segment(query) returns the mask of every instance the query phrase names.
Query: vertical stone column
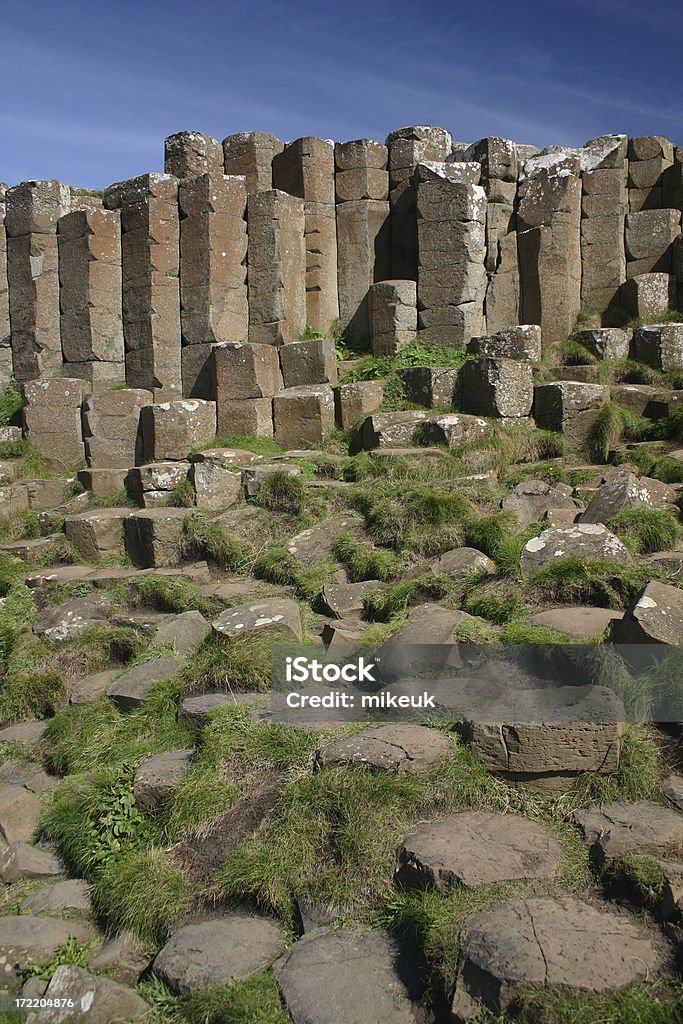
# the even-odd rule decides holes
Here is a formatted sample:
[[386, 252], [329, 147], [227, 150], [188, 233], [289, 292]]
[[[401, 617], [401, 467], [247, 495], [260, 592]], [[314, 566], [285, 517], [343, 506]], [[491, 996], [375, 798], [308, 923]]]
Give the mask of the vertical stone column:
[[9, 296], [7, 276], [7, 250], [5, 224], [5, 201], [6, 185], [0, 182], [0, 388], [6, 387], [12, 375], [12, 360], [9, 306]]
[[460, 345], [483, 332], [483, 306], [486, 288], [485, 247], [486, 196], [481, 186], [453, 179], [448, 174], [460, 175], [455, 164], [418, 165], [417, 171], [418, 279], [417, 287], [418, 327], [425, 344]]
[[58, 221], [58, 234], [61, 338], [65, 377], [88, 379], [94, 391], [125, 380], [125, 357], [121, 305], [121, 253], [120, 212], [101, 209], [95, 210], [82, 210], [69, 213]]
[[183, 396], [187, 397], [213, 399], [210, 356], [212, 345], [218, 342], [246, 340], [248, 333], [246, 187], [244, 177], [205, 173], [193, 178], [186, 178], [179, 183], [180, 233], [180, 282]]
[[222, 144], [217, 140], [205, 134], [189, 131], [184, 131], [166, 138], [164, 145], [164, 172], [180, 179], [193, 178], [206, 173], [221, 176], [224, 172], [224, 158]]
[[588, 141], [581, 155], [582, 202], [581, 237], [581, 304], [588, 309], [603, 312], [616, 299], [619, 288], [626, 278], [626, 266], [624, 246], [624, 220], [628, 207], [627, 176], [627, 158], [628, 141], [626, 135], [607, 135]]
[[247, 132], [230, 135], [223, 140], [224, 164], [224, 174], [229, 175], [245, 176], [248, 194], [271, 190], [273, 186], [272, 171], [272, 162], [274, 157], [284, 149], [283, 143], [270, 133], [260, 132]]
[[335, 145], [335, 185], [337, 240], [337, 265], [340, 321], [347, 341], [366, 344], [371, 335], [368, 300], [368, 289], [373, 283], [391, 278], [391, 248], [388, 194], [389, 184], [387, 147], [375, 141], [363, 139]]
[[513, 141], [496, 137], [488, 137], [472, 144], [465, 152], [463, 159], [481, 164], [481, 183], [487, 195], [486, 228], [486, 255], [487, 289], [485, 302], [486, 328], [490, 334], [519, 324], [519, 271], [518, 267], [515, 204], [519, 166], [517, 147]]
[[417, 238], [415, 169], [418, 163], [446, 161], [451, 152], [452, 140], [450, 133], [441, 128], [428, 126], [412, 126], [397, 130], [388, 136], [386, 142], [389, 153], [389, 198], [391, 213], [392, 278], [417, 280], [418, 270], [418, 242]]
[[277, 189], [263, 192], [251, 193], [248, 198], [248, 273], [249, 329], [248, 338], [249, 342], [279, 345], [298, 340], [306, 327], [306, 293], [305, 289], [306, 257], [304, 234], [305, 225], [304, 202]]
[[628, 146], [628, 183], [629, 213], [647, 209], [660, 209], [664, 206], [663, 199], [663, 186], [665, 171], [674, 164], [674, 146], [668, 139], [659, 136], [631, 137]]
[[581, 194], [580, 159], [578, 151], [557, 150], [533, 158], [525, 163], [518, 190], [518, 250], [520, 270], [522, 323], [541, 325], [544, 343], [562, 340], [572, 332], [581, 306]]
[[181, 393], [181, 334], [180, 321], [178, 179], [168, 174], [148, 174], [112, 186], [105, 191], [104, 204], [107, 208], [121, 207], [123, 323], [126, 355], [126, 379], [129, 386], [150, 390], [165, 400], [179, 397]]
[[339, 317], [339, 306], [337, 286], [337, 245], [335, 211], [334, 144], [330, 141], [306, 136], [286, 145], [281, 153], [275, 155], [272, 164], [273, 186], [304, 200], [306, 259], [306, 322], [315, 330], [329, 335], [332, 326]]
[[7, 190], [5, 198], [6, 203], [5, 226], [7, 237], [7, 250], [10, 317], [14, 374], [19, 381], [59, 377], [62, 371], [62, 354], [60, 338], [57, 221], [71, 209], [69, 188], [56, 181], [28, 181]]
[[84, 379], [60, 378], [24, 382], [22, 387], [23, 399], [23, 424], [24, 436], [50, 467], [62, 471], [79, 467], [86, 456], [82, 433], [81, 408], [84, 397], [89, 389]]

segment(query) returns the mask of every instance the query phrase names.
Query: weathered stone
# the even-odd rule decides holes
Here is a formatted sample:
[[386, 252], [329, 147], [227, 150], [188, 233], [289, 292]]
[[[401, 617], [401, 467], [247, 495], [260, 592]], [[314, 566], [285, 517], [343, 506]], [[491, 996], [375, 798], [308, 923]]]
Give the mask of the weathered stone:
[[64, 378], [26, 382], [22, 388], [24, 405], [23, 411], [24, 436], [50, 467], [62, 470], [70, 468], [83, 462], [85, 453], [81, 430], [81, 406], [86, 389], [84, 380]]
[[44, 721], [32, 720], [1, 728], [0, 731], [0, 743], [9, 742], [16, 742], [29, 747], [40, 742], [44, 735], [46, 726]]
[[269, 966], [281, 950], [285, 940], [285, 933], [281, 926], [272, 919], [241, 914], [232, 914], [224, 917], [184, 926], [174, 933], [156, 957], [153, 964], [153, 972], [174, 992], [182, 994], [247, 978], [252, 974]]
[[444, 892], [456, 886], [471, 888], [505, 881], [554, 878], [562, 855], [562, 848], [545, 826], [514, 814], [502, 814], [485, 811], [470, 811], [451, 815], [422, 825], [405, 839], [397, 851], [396, 879], [402, 884], [411, 887], [434, 887]]
[[451, 448], [458, 448], [471, 442], [493, 436], [493, 427], [490, 421], [477, 416], [460, 413], [448, 413], [429, 418], [419, 427], [419, 436], [422, 443], [445, 445]]
[[183, 399], [172, 402], [167, 402], [144, 406], [141, 410], [140, 420], [143, 437], [143, 456], [146, 461], [186, 459], [189, 452], [212, 441], [216, 434], [216, 403], [195, 399]]
[[117, 705], [122, 710], [133, 710], [143, 703], [156, 683], [169, 679], [177, 673], [182, 666], [182, 661], [174, 657], [163, 657], [141, 663], [118, 677], [107, 689], [107, 694]]
[[194, 488], [196, 507], [209, 511], [219, 511], [225, 509], [239, 499], [242, 493], [241, 472], [229, 470], [206, 461], [193, 463], [190, 470], [189, 478]]
[[539, 385], [534, 388], [534, 407], [533, 412], [537, 425], [541, 428], [566, 434], [570, 443], [578, 446], [584, 442], [596, 420], [603, 405], [609, 401], [610, 393], [607, 386], [562, 381]]
[[283, 144], [274, 135], [264, 132], [247, 132], [230, 135], [223, 142], [225, 175], [244, 175], [248, 193], [267, 191], [273, 189], [272, 170], [273, 157], [283, 150]]
[[249, 325], [248, 340], [253, 343], [279, 345], [297, 340], [304, 331], [306, 324], [306, 301], [305, 282], [306, 264], [304, 204], [302, 200], [275, 189], [265, 192], [250, 193], [248, 200], [248, 275]]
[[188, 398], [196, 398], [215, 401], [215, 390], [212, 372], [212, 352], [216, 343], [212, 342], [204, 344], [188, 344], [181, 347], [181, 362], [183, 397]]
[[490, 358], [499, 359], [527, 360], [531, 362], [539, 362], [541, 358], [541, 328], [536, 325], [520, 325], [488, 336], [473, 337], [469, 342], [467, 347], [469, 352]]
[[41, 804], [38, 798], [20, 785], [0, 784], [0, 835], [8, 843], [30, 841], [37, 827], [42, 811]]
[[456, 395], [459, 370], [437, 367], [407, 367], [397, 371], [399, 377], [403, 382], [407, 400], [416, 403], [432, 408], [452, 408]]
[[321, 603], [327, 614], [339, 619], [360, 617], [363, 611], [365, 599], [380, 585], [378, 580], [368, 580], [361, 582], [351, 583], [329, 584], [324, 587], [321, 596]]
[[501, 417], [527, 417], [531, 411], [534, 399], [534, 390], [532, 369], [529, 363], [511, 359], [486, 359], [468, 360], [463, 366], [459, 375], [459, 387], [458, 402], [462, 409], [467, 413]]
[[242, 470], [242, 483], [246, 499], [255, 499], [260, 491], [262, 485], [269, 475], [277, 472], [292, 476], [301, 476], [301, 470], [300, 466], [277, 463], [266, 463]]
[[573, 339], [585, 347], [596, 357], [603, 360], [624, 360], [629, 358], [633, 333], [630, 329], [614, 328], [599, 328], [584, 331], [574, 332]]
[[295, 601], [287, 598], [273, 598], [228, 609], [221, 614], [213, 624], [214, 632], [220, 636], [233, 637], [258, 633], [268, 633], [281, 635], [287, 638], [302, 641], [302, 628], [299, 607]]
[[56, 606], [45, 610], [40, 616], [33, 628], [36, 635], [52, 643], [62, 643], [70, 641], [92, 626], [101, 624], [108, 619], [111, 610], [112, 602], [110, 595], [101, 593], [97, 594], [89, 594], [84, 597], [74, 598]]
[[581, 152], [582, 209], [581, 232], [581, 302], [587, 309], [604, 310], [613, 302], [621, 285], [626, 278], [626, 265], [624, 245], [624, 218], [628, 210], [627, 173], [627, 138], [622, 135], [609, 135], [590, 140]]
[[78, 705], [90, 703], [105, 693], [118, 674], [117, 669], [112, 669], [93, 674], [78, 680], [72, 684], [69, 699], [69, 703]]
[[413, 774], [430, 770], [453, 754], [453, 743], [442, 733], [424, 726], [404, 724], [393, 724], [368, 729], [330, 742], [324, 745], [318, 753], [318, 759], [321, 764], [340, 763], [363, 765], [373, 771], [392, 771]]
[[176, 653], [182, 657], [187, 657], [196, 650], [211, 632], [211, 627], [202, 614], [198, 611], [191, 610], [170, 616], [156, 630], [154, 636], [154, 645], [167, 645], [173, 647]]
[[336, 418], [338, 426], [347, 431], [353, 429], [360, 421], [379, 408], [383, 400], [384, 394], [384, 384], [380, 381], [360, 381], [338, 386], [334, 390]]
[[95, 468], [78, 471], [78, 480], [85, 490], [97, 498], [112, 498], [124, 491], [127, 472], [125, 468]]
[[[129, 1022], [146, 1020], [151, 1007], [138, 993], [108, 977], [90, 974], [80, 967], [68, 964], [59, 966], [53, 975], [45, 991], [46, 1008], [28, 1015], [27, 1024], [64, 1024], [66, 1019], [74, 1023], [86, 1021], [90, 1024], [113, 1024], [124, 1019]], [[69, 1000], [74, 1008], [69, 1010], [67, 1019], [61, 1000]]]
[[360, 429], [360, 440], [363, 448], [368, 449], [379, 447], [387, 447], [398, 448], [412, 445], [417, 428], [428, 419], [428, 413], [419, 411], [404, 411], [406, 412], [376, 413], [367, 417]]
[[573, 816], [589, 846], [593, 848], [603, 862], [631, 854], [648, 854], [652, 856], [675, 856], [683, 853], [683, 816], [678, 811], [653, 803], [643, 801], [630, 804], [611, 803], [599, 805], [575, 811]]
[[129, 984], [136, 984], [140, 976], [150, 963], [149, 956], [145, 954], [139, 939], [133, 933], [124, 931], [107, 940], [99, 951], [90, 961], [90, 969], [97, 971], [104, 971], [108, 974], [113, 974], [116, 980]]
[[334, 396], [331, 388], [325, 384], [289, 388], [282, 391], [273, 398], [274, 435], [277, 441], [284, 446], [314, 447], [325, 441], [333, 431], [335, 425]]
[[521, 556], [521, 568], [524, 575], [532, 575], [562, 557], [590, 558], [597, 561], [630, 562], [631, 556], [624, 544], [602, 524], [580, 523], [570, 527], [551, 527], [526, 543]]
[[71, 204], [69, 188], [55, 180], [34, 180], [23, 182], [6, 190], [2, 201], [5, 208], [5, 225], [8, 237], [14, 237], [32, 234], [56, 234], [58, 219], [70, 212]]
[[270, 704], [270, 698], [267, 694], [256, 692], [241, 692], [229, 693], [217, 692], [204, 694], [194, 697], [188, 697], [183, 700], [178, 711], [178, 721], [188, 728], [199, 731], [208, 725], [214, 712], [226, 707], [238, 707], [253, 704]]
[[527, 987], [583, 993], [601, 994], [617, 990], [654, 973], [662, 967], [662, 958], [653, 941], [635, 918], [605, 910], [571, 896], [553, 898], [543, 897], [519, 898], [475, 913], [465, 924], [460, 941], [461, 950], [452, 1008], [454, 1019], [460, 1022], [469, 1022], [487, 1010], [505, 1015], [522, 987]]
[[178, 548], [188, 510], [181, 508], [153, 508], [134, 513], [124, 521], [124, 530], [126, 551], [136, 568], [148, 568], [175, 565], [178, 557]]
[[160, 462], [131, 468], [126, 477], [126, 488], [130, 497], [140, 505], [144, 507], [154, 507], [167, 504], [177, 486], [187, 479], [190, 467], [190, 462]]
[[617, 474], [600, 486], [585, 511], [581, 516], [581, 523], [606, 523], [621, 512], [631, 508], [674, 508], [678, 493], [673, 488], [656, 480], [645, 477], [638, 477], [628, 471]]
[[373, 140], [362, 139], [335, 145], [335, 194], [337, 203], [360, 200], [375, 200], [386, 201], [389, 195], [388, 158], [387, 147]]
[[87, 924], [75, 920], [67, 921], [54, 918], [23, 915], [0, 917], [0, 952], [3, 986], [15, 990], [21, 985], [22, 975], [27, 967], [39, 961], [50, 961], [59, 946], [72, 937], [81, 942], [91, 939], [93, 933]]
[[416, 285], [415, 281], [397, 280], [386, 280], [371, 285], [368, 292], [368, 307], [372, 350], [374, 356], [394, 355], [402, 348], [415, 339], [417, 328], [417, 306]]
[[635, 358], [665, 372], [678, 371], [683, 370], [683, 323], [667, 323], [640, 327], [634, 331], [633, 340]]
[[429, 566], [433, 572], [464, 582], [472, 575], [491, 575], [495, 573], [495, 563], [482, 552], [474, 548], [468, 547], [462, 547], [445, 552]]
[[[489, 272], [485, 300], [485, 314], [487, 331], [494, 333], [512, 328], [519, 323], [520, 315], [520, 280], [518, 254], [517, 231], [511, 231], [501, 236], [497, 231], [496, 236], [490, 239], [490, 244], [487, 248], [487, 264], [495, 269]], [[487, 210], [487, 233], [489, 233], [489, 218]]]
[[676, 279], [667, 273], [648, 273], [629, 278], [622, 286], [620, 290], [621, 303], [632, 316], [638, 318], [648, 318], [655, 317], [667, 312], [671, 308], [675, 308], [677, 300], [677, 294]]
[[123, 320], [126, 355], [126, 379], [129, 385], [150, 390], [166, 399], [181, 397], [180, 324], [178, 179], [171, 175], [147, 174], [121, 184], [120, 190], [122, 241]]
[[231, 448], [209, 448], [192, 455], [191, 460], [192, 464], [206, 462], [219, 468], [228, 469], [252, 465], [261, 461], [262, 457], [255, 453], [245, 449]]
[[619, 616], [613, 609], [575, 606], [550, 609], [532, 615], [529, 620], [529, 624], [551, 629], [555, 632], [562, 634], [577, 642], [588, 641], [604, 633]]
[[612, 631], [613, 640], [619, 643], [655, 644], [680, 644], [683, 636], [683, 592], [677, 587], [655, 581], [651, 581], [635, 596], [620, 622], [615, 622]]
[[349, 928], [315, 928], [289, 947], [274, 967], [276, 980], [293, 1024], [369, 1024], [414, 1024], [418, 1018], [410, 996], [415, 987], [404, 967], [404, 960], [396, 943], [379, 931], [361, 931]]
[[627, 268], [627, 276], [632, 277], [645, 273], [661, 272], [670, 273], [672, 266], [672, 244], [680, 233], [681, 215], [680, 210], [645, 210], [629, 214], [625, 219], [625, 242], [628, 261]]
[[132, 388], [85, 395], [83, 403], [83, 435], [85, 443], [85, 454], [89, 466], [96, 468], [129, 468], [142, 460], [142, 436], [140, 428], [140, 410], [144, 406], [152, 403], [153, 397], [150, 391]]
[[142, 762], [136, 771], [133, 783], [133, 792], [137, 806], [146, 811], [153, 812], [159, 810], [181, 783], [189, 768], [194, 749], [176, 750], [148, 758]]
[[527, 478], [515, 487], [510, 495], [502, 500], [501, 509], [515, 512], [517, 516], [517, 527], [522, 529], [537, 521], [542, 520], [547, 514], [550, 509], [568, 509], [576, 513], [578, 510], [570, 495], [563, 492], [561, 488], [554, 487], [542, 480]]
[[313, 565], [321, 560], [331, 552], [338, 537], [346, 531], [358, 526], [361, 520], [352, 514], [344, 516], [330, 517], [295, 535], [287, 544], [287, 550], [297, 561], [300, 566], [307, 567]]
[[8, 885], [24, 879], [46, 879], [61, 875], [64, 871], [57, 857], [47, 851], [18, 840], [6, 846], [0, 851], [0, 878]]
[[223, 437], [233, 436], [238, 437], [273, 437], [273, 411], [271, 398], [259, 398], [255, 399], [217, 401], [217, 430], [219, 435]]
[[51, 883], [31, 893], [23, 899], [20, 907], [21, 913], [40, 914], [76, 914], [87, 917], [91, 916], [92, 910], [90, 900], [90, 886], [84, 881], [80, 879], [70, 879]]
[[279, 350], [284, 388], [327, 383], [334, 385], [337, 381], [337, 362], [334, 342], [330, 339], [316, 339], [307, 341], [297, 342], [284, 346]]
[[365, 344], [372, 338], [368, 292], [373, 283], [389, 280], [392, 275], [389, 204], [378, 200], [357, 200], [337, 204], [336, 215], [338, 253], [338, 290], [340, 322], [347, 341], [356, 344]]
[[418, 257], [419, 261], [417, 295], [419, 328], [424, 342], [434, 344], [462, 344], [475, 335], [481, 335], [484, 324], [483, 307], [486, 289], [485, 242], [486, 195], [480, 186], [453, 183], [445, 175], [441, 178], [418, 179], [417, 194]]
[[219, 141], [208, 135], [192, 131], [183, 131], [167, 137], [164, 142], [164, 172], [179, 179], [192, 179], [204, 174], [223, 175], [224, 165], [223, 147]]
[[123, 522], [132, 513], [128, 508], [109, 508], [89, 511], [66, 517], [64, 521], [64, 533], [87, 561], [99, 561], [114, 555], [122, 555], [124, 550]]
[[182, 342], [184, 346], [228, 341], [246, 338], [248, 331], [247, 274], [247, 233], [246, 218], [247, 194], [244, 178], [223, 176], [222, 170], [186, 179], [179, 185], [180, 229], [180, 291]]
[[683, 810], [683, 777], [676, 774], [671, 774], [663, 782], [661, 788], [663, 795], [680, 810]]

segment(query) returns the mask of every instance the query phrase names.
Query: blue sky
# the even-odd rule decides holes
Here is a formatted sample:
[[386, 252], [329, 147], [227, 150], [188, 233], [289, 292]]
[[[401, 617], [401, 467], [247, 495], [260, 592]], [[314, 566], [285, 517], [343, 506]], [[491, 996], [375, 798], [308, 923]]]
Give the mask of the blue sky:
[[599, 133], [662, 134], [683, 145], [682, 69], [683, 19], [680, 0], [540, 0], [528, 3], [417, 0], [325, 2], [321, 0], [195, 0], [194, 4], [175, 0], [38, 0], [30, 5], [5, 4], [0, 35], [0, 181], [56, 177], [71, 184], [97, 188], [142, 172], [163, 169], [163, 137], [186, 128], [206, 132], [220, 139], [239, 130], [269, 130], [285, 141], [307, 134], [340, 140], [368, 137], [382, 140], [390, 130], [417, 122], [444, 126], [459, 140], [469, 142], [487, 135], [501, 135], [542, 146], [553, 143], [578, 145]]

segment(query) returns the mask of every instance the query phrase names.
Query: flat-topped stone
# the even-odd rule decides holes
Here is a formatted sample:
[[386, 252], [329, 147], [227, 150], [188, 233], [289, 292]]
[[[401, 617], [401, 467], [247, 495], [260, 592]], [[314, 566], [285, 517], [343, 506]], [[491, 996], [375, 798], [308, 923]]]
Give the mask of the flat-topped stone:
[[0, 963], [2, 963], [2, 982], [14, 990], [21, 984], [22, 972], [29, 966], [39, 961], [49, 961], [54, 955], [58, 947], [72, 937], [81, 943], [92, 938], [92, 929], [86, 924], [77, 920], [66, 921], [55, 918], [23, 915], [0, 917]]
[[588, 640], [604, 632], [614, 620], [619, 618], [619, 613], [611, 609], [587, 606], [575, 606], [549, 609], [532, 615], [529, 619], [530, 624], [549, 628], [576, 641]]
[[53, 643], [64, 643], [73, 639], [95, 625], [100, 625], [108, 619], [112, 609], [112, 598], [103, 592], [72, 599], [43, 612], [34, 626], [35, 635]]
[[587, 843], [598, 852], [602, 860], [607, 861], [629, 854], [644, 854], [673, 857], [683, 855], [683, 815], [677, 810], [647, 801], [630, 804], [611, 803], [574, 811], [574, 818], [582, 832]]
[[652, 580], [636, 595], [629, 605], [622, 619], [614, 622], [612, 629], [612, 637], [617, 643], [654, 644], [680, 644], [683, 638], [683, 592], [677, 587]]
[[302, 628], [299, 606], [294, 600], [282, 598], [272, 598], [225, 610], [213, 624], [214, 633], [231, 638], [257, 633], [272, 633], [302, 641]]
[[374, 771], [392, 771], [411, 774], [426, 771], [436, 766], [454, 753], [452, 742], [442, 733], [424, 726], [404, 724], [394, 724], [369, 729], [329, 742], [322, 747], [318, 754], [318, 760], [322, 765], [338, 762], [365, 766]]
[[72, 1001], [77, 1011], [69, 1015], [69, 1021], [86, 1021], [90, 1024], [112, 1024], [124, 1020], [130, 1024], [136, 1021], [145, 1021], [150, 1011], [150, 1005], [134, 990], [106, 976], [90, 974], [80, 967], [64, 963], [57, 968], [45, 990], [46, 1007], [29, 1014], [26, 1024], [66, 1024], [62, 1000]]
[[121, 675], [107, 688], [107, 695], [123, 710], [131, 710], [142, 704], [155, 684], [170, 678], [178, 672], [182, 666], [182, 661], [172, 657], [164, 657], [144, 662]]
[[157, 810], [166, 802], [173, 792], [181, 783], [189, 768], [191, 759], [194, 753], [194, 747], [160, 754], [147, 759], [141, 763], [136, 772], [133, 783], [133, 792], [137, 806], [146, 811], [152, 812]]
[[628, 550], [618, 537], [612, 533], [603, 524], [579, 523], [568, 527], [551, 527], [527, 542], [521, 554], [521, 570], [524, 575], [530, 576], [560, 559], [568, 557], [588, 558], [603, 562], [631, 562], [632, 558]]
[[8, 885], [23, 879], [47, 879], [63, 874], [63, 867], [57, 858], [47, 851], [24, 842], [20, 841], [11, 843], [0, 851], [0, 877]]
[[196, 696], [184, 698], [179, 708], [177, 720], [190, 729], [199, 730], [205, 727], [209, 722], [213, 713], [224, 708], [233, 708], [247, 706], [255, 704], [261, 705], [270, 702], [270, 696], [251, 690], [250, 692], [220, 692], [201, 694]]

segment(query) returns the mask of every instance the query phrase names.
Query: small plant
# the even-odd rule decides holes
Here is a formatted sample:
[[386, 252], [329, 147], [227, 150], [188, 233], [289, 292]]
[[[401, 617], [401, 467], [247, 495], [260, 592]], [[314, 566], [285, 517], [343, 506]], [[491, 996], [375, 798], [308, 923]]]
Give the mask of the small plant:
[[366, 543], [359, 542], [348, 532], [344, 532], [337, 539], [333, 547], [334, 557], [346, 567], [351, 582], [359, 582], [373, 579], [385, 581], [393, 579], [399, 574], [401, 564], [400, 560], [393, 552], [377, 549]]
[[310, 324], [306, 324], [305, 329], [299, 337], [299, 341], [322, 340], [326, 339], [327, 335], [313, 328]]
[[40, 522], [36, 513], [30, 510], [22, 510], [6, 517], [0, 523], [0, 541], [7, 543], [39, 538], [41, 534]]
[[34, 961], [26, 966], [21, 972], [24, 979], [33, 978], [38, 978], [45, 981], [49, 981], [59, 966], [70, 965], [84, 968], [88, 967], [91, 954], [89, 944], [79, 943], [75, 937], [71, 936], [57, 947], [53, 956], [48, 959]]
[[568, 339], [560, 344], [560, 354], [563, 366], [586, 365], [598, 364], [598, 360], [584, 345], [573, 339]]
[[453, 583], [449, 578], [430, 572], [413, 579], [400, 582], [388, 587], [379, 588], [368, 597], [365, 603], [366, 614], [372, 621], [388, 621], [404, 613], [408, 607], [429, 601], [437, 600], [447, 595], [453, 589]]
[[16, 425], [20, 425], [20, 414], [22, 406], [22, 397], [16, 382], [13, 377], [1, 395], [0, 393], [0, 426]]
[[682, 535], [681, 527], [673, 514], [663, 509], [633, 508], [621, 512], [607, 523], [608, 528], [618, 535], [633, 555], [644, 555], [675, 548]]
[[222, 568], [239, 572], [244, 570], [252, 557], [252, 551], [250, 545], [231, 534], [216, 522], [208, 521], [200, 511], [189, 515], [184, 523], [180, 546], [182, 557], [189, 560], [204, 559], [213, 563]]
[[189, 479], [185, 479], [176, 483], [167, 504], [171, 507], [190, 508], [195, 506], [196, 501], [196, 497], [193, 485]]
[[623, 898], [636, 905], [644, 907], [652, 911], [656, 909], [660, 903], [664, 892], [665, 882], [665, 874], [660, 862], [650, 856], [642, 854], [628, 854], [610, 861], [603, 875], [603, 880], [607, 894], [612, 897]]
[[303, 512], [305, 504], [305, 488], [301, 477], [290, 475], [284, 470], [279, 470], [268, 474], [263, 481], [256, 499], [256, 504], [272, 513], [284, 515], [299, 516]]

